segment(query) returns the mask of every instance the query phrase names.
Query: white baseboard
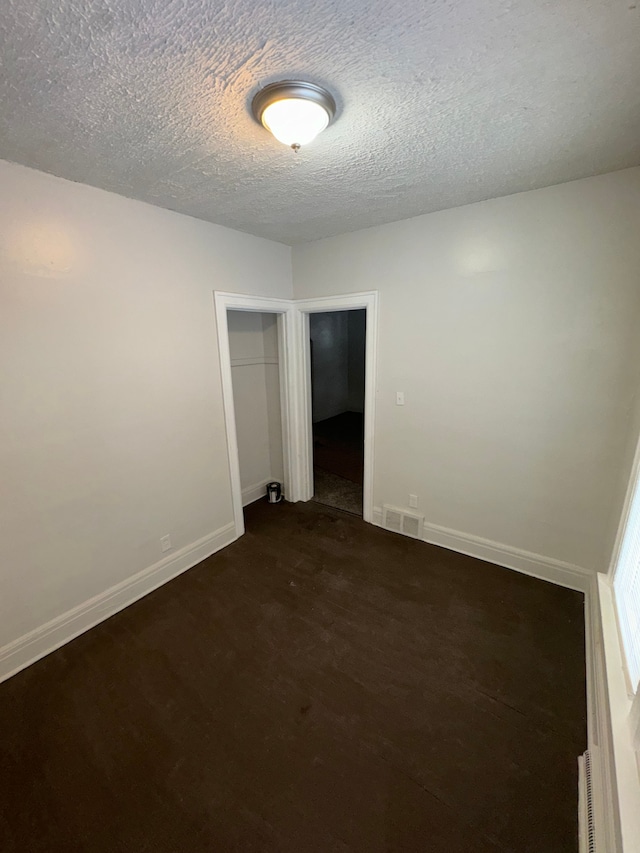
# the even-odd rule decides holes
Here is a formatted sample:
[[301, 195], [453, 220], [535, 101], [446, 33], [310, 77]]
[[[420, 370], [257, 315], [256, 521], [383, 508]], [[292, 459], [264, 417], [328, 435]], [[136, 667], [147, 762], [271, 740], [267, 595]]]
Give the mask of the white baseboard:
[[[459, 531], [425, 522], [422, 539], [427, 543], [436, 545], [541, 579], [585, 593], [594, 573], [579, 566], [509, 546]], [[373, 524], [382, 527], [382, 508], [374, 507]]]
[[229, 523], [213, 533], [200, 539], [67, 612], [12, 642], [0, 648], [0, 681], [5, 680], [51, 652], [55, 650], [178, 575], [193, 567], [207, 557], [233, 542], [236, 538], [234, 523]]
[[271, 477], [242, 489], [242, 506], [245, 507], [266, 495], [266, 485], [276, 479]]

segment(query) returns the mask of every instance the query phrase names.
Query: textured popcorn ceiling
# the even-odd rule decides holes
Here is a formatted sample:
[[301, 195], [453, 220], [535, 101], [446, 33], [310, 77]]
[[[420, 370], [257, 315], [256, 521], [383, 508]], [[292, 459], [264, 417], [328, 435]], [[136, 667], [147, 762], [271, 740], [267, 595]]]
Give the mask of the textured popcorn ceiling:
[[[218, 223], [288, 243], [301, 242], [440, 209], [640, 164], [640, 10], [633, 0], [265, 0], [2, 0], [0, 7], [0, 157]], [[247, 106], [256, 89], [272, 80], [300, 76], [329, 86], [340, 106], [336, 123], [297, 156], [275, 140], [252, 120]]]

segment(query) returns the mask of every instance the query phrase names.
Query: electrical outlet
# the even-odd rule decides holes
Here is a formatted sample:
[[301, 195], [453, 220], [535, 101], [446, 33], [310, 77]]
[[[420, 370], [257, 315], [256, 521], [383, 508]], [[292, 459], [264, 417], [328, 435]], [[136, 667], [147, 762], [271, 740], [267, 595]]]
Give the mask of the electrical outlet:
[[160, 541], [161, 549], [163, 553], [169, 551], [172, 547], [170, 535], [166, 535], [161, 537]]
[[400, 391], [396, 391], [396, 405], [399, 406], [403, 406], [405, 405], [405, 401], [404, 392]]
[[412, 508], [417, 508], [418, 506], [418, 496], [414, 494], [410, 494], [409, 497], [409, 507]]

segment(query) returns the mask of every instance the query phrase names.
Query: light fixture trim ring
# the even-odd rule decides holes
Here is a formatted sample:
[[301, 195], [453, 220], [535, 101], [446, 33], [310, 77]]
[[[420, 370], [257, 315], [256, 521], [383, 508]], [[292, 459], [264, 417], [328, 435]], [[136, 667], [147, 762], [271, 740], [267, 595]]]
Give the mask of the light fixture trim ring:
[[256, 93], [252, 101], [252, 112], [255, 119], [258, 123], [265, 127], [263, 116], [265, 111], [271, 104], [284, 99], [300, 99], [314, 102], [325, 109], [329, 117], [328, 126], [333, 121], [336, 111], [336, 103], [330, 92], [318, 85], [304, 81], [283, 80], [269, 84]]

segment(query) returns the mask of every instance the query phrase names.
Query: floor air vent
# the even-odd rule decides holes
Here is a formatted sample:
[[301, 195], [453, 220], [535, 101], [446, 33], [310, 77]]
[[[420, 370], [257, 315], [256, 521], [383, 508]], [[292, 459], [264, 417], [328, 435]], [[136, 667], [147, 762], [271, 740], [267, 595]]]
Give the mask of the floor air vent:
[[594, 817], [592, 760], [591, 754], [588, 749], [578, 760], [579, 764], [579, 793], [580, 853], [597, 853]]
[[393, 507], [386, 505], [383, 508], [383, 526], [390, 531], [397, 532], [418, 539], [422, 539], [422, 533], [424, 520], [424, 516], [415, 515]]

